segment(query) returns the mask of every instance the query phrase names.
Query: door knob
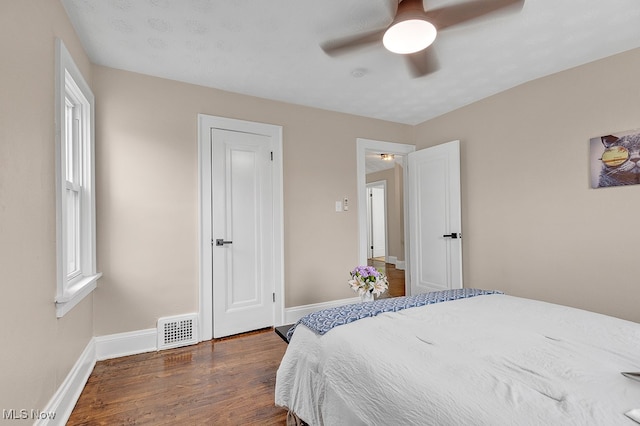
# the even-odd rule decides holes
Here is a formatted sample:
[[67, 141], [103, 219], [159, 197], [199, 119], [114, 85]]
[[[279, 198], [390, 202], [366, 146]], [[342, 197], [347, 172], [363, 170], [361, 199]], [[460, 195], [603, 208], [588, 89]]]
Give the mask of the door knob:
[[446, 234], [442, 236], [445, 238], [450, 238], [454, 239], [461, 238], [461, 234], [459, 233], [452, 233], [450, 234]]
[[223, 239], [216, 239], [215, 242], [216, 242], [216, 246], [222, 246], [226, 244], [232, 244], [232, 241], [226, 241]]

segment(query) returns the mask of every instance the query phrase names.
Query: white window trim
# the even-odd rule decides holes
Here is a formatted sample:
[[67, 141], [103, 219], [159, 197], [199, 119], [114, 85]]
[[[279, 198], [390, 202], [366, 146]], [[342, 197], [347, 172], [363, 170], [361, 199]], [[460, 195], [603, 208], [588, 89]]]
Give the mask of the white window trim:
[[[56, 292], [55, 302], [57, 318], [62, 317], [97, 287], [97, 281], [102, 274], [96, 271], [95, 183], [95, 165], [94, 149], [95, 143], [94, 96], [61, 39], [56, 39], [55, 113], [56, 117], [56, 153], [55, 157], [56, 175], [56, 249], [57, 253]], [[81, 217], [82, 228], [80, 245], [83, 252], [81, 259], [81, 273], [69, 279], [67, 271], [67, 252], [65, 243], [66, 227], [66, 190], [67, 186], [66, 173], [66, 130], [65, 119], [66, 107], [65, 96], [70, 87], [66, 84], [69, 80], [73, 81], [74, 90], [88, 102], [89, 106], [88, 116], [84, 117], [91, 124], [84, 135], [89, 141], [82, 153], [82, 161], [90, 165], [88, 170], [82, 175], [85, 200], [82, 200]]]

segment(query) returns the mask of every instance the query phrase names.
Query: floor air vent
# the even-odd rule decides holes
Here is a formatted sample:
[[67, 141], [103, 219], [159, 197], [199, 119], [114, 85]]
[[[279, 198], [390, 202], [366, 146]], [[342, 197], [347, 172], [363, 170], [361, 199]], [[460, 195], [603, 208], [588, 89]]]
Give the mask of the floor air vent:
[[198, 342], [197, 323], [197, 318], [196, 314], [190, 314], [171, 317], [166, 317], [158, 319], [157, 327], [158, 341], [157, 348], [160, 350], [195, 344]]

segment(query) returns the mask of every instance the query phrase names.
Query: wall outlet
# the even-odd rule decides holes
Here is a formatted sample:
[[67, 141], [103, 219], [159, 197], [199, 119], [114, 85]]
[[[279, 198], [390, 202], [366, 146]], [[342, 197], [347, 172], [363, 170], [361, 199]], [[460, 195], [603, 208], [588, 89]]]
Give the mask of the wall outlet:
[[343, 209], [344, 211], [348, 211], [348, 198], [345, 196], [343, 200]]

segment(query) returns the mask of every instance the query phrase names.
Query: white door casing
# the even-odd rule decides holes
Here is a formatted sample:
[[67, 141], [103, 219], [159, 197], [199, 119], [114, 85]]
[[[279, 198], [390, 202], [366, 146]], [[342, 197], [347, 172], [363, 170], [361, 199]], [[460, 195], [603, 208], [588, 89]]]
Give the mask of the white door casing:
[[[198, 118], [199, 127], [200, 195], [200, 317], [201, 341], [269, 326], [282, 324], [284, 308], [282, 210], [282, 128], [278, 126], [210, 116], [200, 114]], [[218, 239], [223, 241], [216, 245]]]
[[459, 140], [417, 151], [408, 155], [408, 167], [409, 227], [411, 231], [410, 245], [411, 295], [431, 291], [462, 288], [461, 212], [460, 193], [460, 155]]

